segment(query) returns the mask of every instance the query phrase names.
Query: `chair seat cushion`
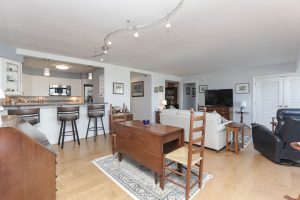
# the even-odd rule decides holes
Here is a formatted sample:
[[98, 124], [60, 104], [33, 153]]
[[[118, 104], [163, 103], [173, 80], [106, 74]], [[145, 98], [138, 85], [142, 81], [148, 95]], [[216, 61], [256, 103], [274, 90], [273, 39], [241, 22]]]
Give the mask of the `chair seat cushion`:
[[99, 117], [103, 117], [104, 116], [103, 112], [89, 112], [88, 115], [88, 117], [92, 118]]
[[[182, 164], [185, 165], [189, 164], [188, 163], [188, 148], [184, 147], [182, 147], [175, 150], [165, 155], [165, 158]], [[199, 162], [202, 158], [199, 153], [197, 154], [193, 154], [192, 157], [192, 165], [194, 165]]]
[[62, 115], [58, 117], [58, 120], [61, 121], [68, 121], [77, 120], [78, 119], [78, 115]]
[[32, 125], [34, 125], [38, 123], [38, 119], [36, 118], [24, 118], [24, 120]]

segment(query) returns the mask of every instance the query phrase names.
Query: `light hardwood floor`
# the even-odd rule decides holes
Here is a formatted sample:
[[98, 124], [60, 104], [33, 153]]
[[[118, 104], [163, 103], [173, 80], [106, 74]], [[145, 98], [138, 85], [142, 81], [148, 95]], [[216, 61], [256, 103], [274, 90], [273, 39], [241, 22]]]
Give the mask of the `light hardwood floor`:
[[[265, 158], [253, 149], [253, 145], [251, 144], [237, 155], [231, 152], [226, 152], [222, 150], [218, 153], [211, 150], [206, 150], [205, 157], [204, 171], [209, 173], [214, 176], [205, 186], [205, 188], [193, 199], [216, 200], [276, 200], [284, 199], [283, 196], [287, 194], [295, 198], [300, 192], [300, 167], [283, 166], [275, 164]], [[53, 146], [58, 154], [57, 161], [58, 161], [57, 168], [57, 200], [110, 200], [114, 199], [119, 200], [131, 199], [127, 194], [90, 162], [94, 159], [106, 155], [111, 154], [111, 139], [109, 135], [105, 141], [104, 136], [98, 136], [95, 143], [93, 137], [86, 139], [82, 139], [80, 146], [73, 142], [66, 142], [63, 151], [56, 145]]]

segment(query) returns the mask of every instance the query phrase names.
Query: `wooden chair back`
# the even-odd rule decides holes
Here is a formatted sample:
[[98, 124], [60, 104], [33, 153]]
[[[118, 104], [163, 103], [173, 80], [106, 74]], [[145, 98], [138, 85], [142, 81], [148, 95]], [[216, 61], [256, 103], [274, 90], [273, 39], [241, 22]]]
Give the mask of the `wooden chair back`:
[[[191, 164], [193, 154], [200, 154], [203, 160], [204, 152], [205, 135], [206, 117], [206, 107], [204, 107], [203, 110], [203, 114], [201, 115], [196, 116], [194, 115], [194, 111], [195, 110], [191, 109], [190, 120], [189, 142], [188, 149], [188, 164]], [[198, 122], [202, 124], [200, 125], [195, 127], [193, 123]]]
[[58, 119], [63, 116], [67, 116], [69, 115], [74, 116], [78, 117], [76, 118], [79, 119], [79, 106], [69, 107], [64, 107], [61, 106], [57, 107], [57, 119]]
[[101, 104], [91, 104], [89, 105], [88, 106], [88, 117], [90, 113], [102, 113], [104, 117], [105, 113], [105, 105]]
[[115, 117], [114, 117], [112, 104], [110, 104], [110, 122], [111, 122], [110, 126], [112, 130], [111, 130], [113, 134], [115, 131], [114, 123], [115, 124], [117, 122], [124, 122], [125, 124], [126, 120], [126, 108], [125, 103], [123, 103], [123, 107], [122, 111], [123, 111], [121, 116]]
[[37, 119], [37, 123], [41, 122], [40, 121], [40, 108], [24, 109], [18, 108], [20, 109], [9, 109], [8, 111], [8, 115], [16, 115], [20, 117], [26, 121], [26, 119], [31, 119], [35, 118]]

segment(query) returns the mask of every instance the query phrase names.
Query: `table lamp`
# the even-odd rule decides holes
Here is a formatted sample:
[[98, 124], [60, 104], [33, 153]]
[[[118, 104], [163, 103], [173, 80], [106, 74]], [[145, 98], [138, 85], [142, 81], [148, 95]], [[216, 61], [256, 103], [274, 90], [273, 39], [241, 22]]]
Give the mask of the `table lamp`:
[[167, 104], [167, 101], [166, 100], [162, 100], [161, 104], [163, 105], [163, 110]]
[[240, 106], [241, 107], [240, 110], [241, 112], [245, 112], [246, 105], [247, 107], [246, 101], [241, 101]]

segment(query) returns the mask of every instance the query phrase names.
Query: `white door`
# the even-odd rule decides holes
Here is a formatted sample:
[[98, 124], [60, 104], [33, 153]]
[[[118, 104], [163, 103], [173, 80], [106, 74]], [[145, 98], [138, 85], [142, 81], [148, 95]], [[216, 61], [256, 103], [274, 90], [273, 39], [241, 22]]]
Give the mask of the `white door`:
[[284, 78], [284, 107], [295, 108], [300, 108], [300, 76], [288, 76]]
[[273, 77], [271, 78], [256, 78], [254, 84], [255, 95], [254, 96], [254, 122], [265, 125], [266, 126], [270, 128], [271, 128], [271, 124], [270, 123], [272, 119], [272, 117], [276, 117], [276, 113], [279, 108], [283, 107], [283, 77]]

